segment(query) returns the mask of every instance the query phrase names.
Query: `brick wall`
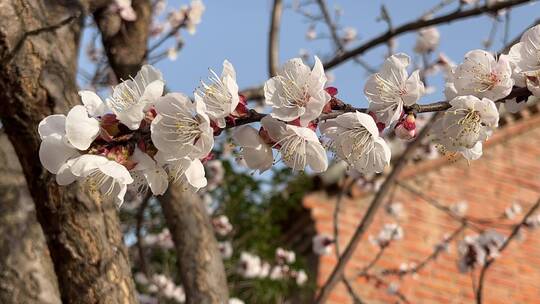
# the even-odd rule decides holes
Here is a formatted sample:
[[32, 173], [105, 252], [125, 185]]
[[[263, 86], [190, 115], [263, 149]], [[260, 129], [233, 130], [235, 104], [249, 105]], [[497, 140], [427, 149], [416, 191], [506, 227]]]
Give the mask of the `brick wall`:
[[[462, 201], [468, 201], [467, 216], [492, 219], [499, 217], [512, 202], [520, 202], [525, 212], [540, 196], [540, 115], [524, 115], [520, 119], [497, 131], [484, 148], [484, 157], [469, 164], [465, 160], [453, 161], [443, 158], [411, 165], [404, 171], [399, 180], [415, 189], [419, 189], [428, 197], [446, 206]], [[357, 249], [346, 271], [357, 294], [368, 303], [402, 303], [403, 299], [387, 292], [389, 284], [399, 284], [399, 291], [411, 303], [474, 303], [473, 298], [471, 274], [459, 273], [457, 266], [457, 242], [451, 242], [449, 253], [443, 253], [435, 260], [431, 262], [416, 275], [408, 275], [401, 277], [395, 275], [379, 276], [381, 282], [356, 276], [374, 257], [379, 249], [368, 241], [368, 235], [376, 235], [384, 223], [397, 222], [404, 228], [404, 240], [392, 242], [371, 272], [377, 274], [387, 268], [398, 268], [401, 263], [419, 263], [432, 253], [434, 248], [444, 237], [459, 228], [460, 223], [447, 214], [435, 208], [403, 187], [397, 186], [392, 201], [403, 203], [406, 214], [398, 220], [381, 210]], [[488, 271], [484, 289], [485, 303], [540, 303], [540, 229], [524, 233], [524, 240], [514, 240]], [[339, 246], [342, 251], [345, 247], [359, 222], [371, 198], [370, 194], [356, 193], [354, 197], [342, 199], [339, 217]], [[310, 210], [317, 232], [333, 235], [333, 214], [336, 198], [322, 193], [315, 193], [305, 197], [303, 205]], [[317, 285], [322, 285], [334, 267], [337, 258], [333, 255], [319, 257], [317, 270]], [[328, 303], [354, 303], [343, 283], [339, 283], [332, 293]], [[523, 214], [514, 220], [499, 220], [503, 225], [495, 230], [508, 235], [510, 225], [521, 219]], [[475, 234], [468, 227], [456, 240], [462, 239], [464, 235]], [[487, 226], [478, 225], [481, 229]]]

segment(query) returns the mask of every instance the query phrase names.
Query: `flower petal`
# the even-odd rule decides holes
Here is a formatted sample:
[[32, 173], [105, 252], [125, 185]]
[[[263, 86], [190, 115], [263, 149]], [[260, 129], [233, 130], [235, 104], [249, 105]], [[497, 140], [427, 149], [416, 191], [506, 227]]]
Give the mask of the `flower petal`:
[[94, 140], [99, 134], [100, 130], [99, 123], [96, 119], [88, 117], [88, 113], [85, 107], [80, 105], [77, 105], [70, 110], [66, 118], [66, 136], [70, 144], [71, 144], [76, 148], [80, 150], [84, 150], [88, 149]]
[[62, 137], [65, 135], [66, 116], [62, 114], [51, 115], [46, 117], [39, 123], [38, 128], [38, 132], [42, 141], [46, 136], [56, 135]]
[[99, 96], [93, 91], [84, 90], [78, 92], [79, 95], [83, 104], [87, 110], [90, 116], [94, 117], [99, 116], [106, 114], [107, 110], [107, 106]]
[[201, 162], [200, 160], [196, 159], [192, 161], [190, 165], [185, 172], [185, 175], [188, 182], [194, 187], [198, 189], [199, 189], [206, 186], [207, 184], [207, 179], [205, 178], [205, 174], [204, 167]]
[[41, 163], [45, 169], [54, 174], [56, 174], [65, 163], [69, 159], [78, 155], [78, 151], [66, 145], [63, 141], [62, 137], [56, 135], [52, 135], [44, 138], [40, 146], [39, 152], [39, 156]]

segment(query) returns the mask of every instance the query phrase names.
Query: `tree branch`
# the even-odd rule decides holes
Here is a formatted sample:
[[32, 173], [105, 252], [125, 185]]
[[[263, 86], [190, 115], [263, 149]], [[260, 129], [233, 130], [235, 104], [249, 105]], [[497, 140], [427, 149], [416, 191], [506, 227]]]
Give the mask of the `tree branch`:
[[339, 279], [343, 276], [343, 272], [347, 263], [351, 259], [356, 248], [365, 232], [373, 220], [374, 217], [379, 208], [382, 204], [383, 200], [393, 184], [395, 180], [405, 166], [410, 156], [421, 143], [422, 139], [426, 137], [430, 128], [433, 123], [439, 116], [439, 114], [435, 114], [422, 130], [418, 136], [413, 142], [409, 144], [396, 163], [393, 169], [370, 204], [361, 222], [357, 228], [344, 252], [324, 286], [321, 289], [315, 303], [324, 303], [330, 294], [331, 291]]
[[276, 75], [279, 67], [279, 33], [280, 29], [282, 12], [283, 8], [282, 0], [274, 0], [271, 17], [271, 21], [269, 34], [268, 55], [268, 60], [269, 76], [272, 77]]
[[385, 43], [392, 38], [405, 33], [426, 27], [439, 24], [447, 23], [466, 18], [477, 16], [486, 13], [493, 13], [502, 9], [506, 9], [530, 2], [534, 2], [536, 0], [510, 0], [490, 5], [486, 4], [486, 5], [467, 10], [459, 10], [436, 18], [425, 20], [419, 20], [407, 23], [390, 30], [383, 34], [374, 38], [355, 48], [342, 54], [336, 56], [332, 59], [324, 64], [324, 69], [331, 69], [343, 63], [351, 58], [362, 54], [368, 50], [381, 44]]
[[[486, 5], [467, 10], [463, 10], [459, 9], [456, 11], [439, 17], [427, 20], [422, 19], [406, 23], [385, 33], [375, 37], [359, 46], [351, 50], [338, 54], [324, 64], [325, 70], [330, 70], [340, 65], [350, 59], [362, 54], [371, 49], [385, 43], [394, 37], [429, 26], [452, 22], [458, 20], [481, 15], [485, 13], [493, 13], [502, 9], [506, 9], [527, 3], [537, 1], [535, 0], [508, 0], [510, 1], [498, 2], [491, 6]], [[264, 98], [263, 86], [259, 86], [240, 91], [248, 100], [259, 100]]]
[[[511, 233], [506, 239], [499, 249], [499, 253], [501, 253], [507, 248], [510, 243], [518, 234], [521, 228], [525, 225], [527, 220], [540, 206], [540, 198], [529, 210], [522, 219], [521, 222], [516, 225], [515, 226]], [[481, 304], [483, 300], [483, 292], [484, 282], [487, 271], [490, 267], [496, 260], [496, 258], [489, 258], [485, 263], [481, 269], [480, 273], [479, 280], [476, 292], [476, 303]]]

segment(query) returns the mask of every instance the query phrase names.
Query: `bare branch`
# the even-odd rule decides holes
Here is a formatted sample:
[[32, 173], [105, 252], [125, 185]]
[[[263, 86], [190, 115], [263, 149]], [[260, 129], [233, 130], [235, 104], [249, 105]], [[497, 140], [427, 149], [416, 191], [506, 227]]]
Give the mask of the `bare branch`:
[[331, 69], [343, 63], [349, 59], [361, 54], [372, 48], [384, 43], [397, 36], [408, 32], [418, 30], [425, 27], [440, 24], [452, 22], [458, 20], [476, 16], [486, 13], [493, 13], [503, 9], [505, 9], [531, 2], [536, 0], [508, 0], [510, 1], [498, 2], [493, 5], [486, 5], [467, 10], [460, 10], [435, 18], [427, 20], [419, 20], [407, 23], [393, 29], [379, 36], [374, 38], [359, 46], [349, 51], [335, 57], [324, 64], [325, 69]]
[[276, 75], [278, 70], [279, 64], [279, 33], [280, 29], [282, 12], [283, 8], [282, 0], [274, 0], [273, 9], [272, 9], [270, 29], [269, 33], [268, 56], [268, 60], [269, 76], [272, 77]]
[[426, 137], [433, 122], [441, 115], [435, 114], [422, 130], [416, 139], [410, 144], [409, 144], [396, 163], [392, 171], [385, 181], [369, 206], [361, 222], [357, 228], [344, 252], [326, 283], [321, 289], [315, 303], [324, 303], [330, 294], [331, 291], [337, 282], [342, 276], [346, 265], [351, 258], [362, 237], [369, 226], [382, 203], [384, 198], [391, 188], [395, 180], [405, 166], [410, 156], [420, 144], [422, 140]]
[[[540, 206], [540, 198], [529, 210], [522, 219], [521, 222], [516, 225], [509, 236], [507, 237], [505, 241], [499, 249], [499, 253], [502, 253], [508, 246], [512, 240], [517, 237], [522, 227], [525, 226], [527, 220]], [[485, 277], [488, 269], [496, 260], [495, 258], [489, 258], [485, 263], [481, 269], [476, 292], [476, 303], [481, 304], [483, 300], [483, 289]]]

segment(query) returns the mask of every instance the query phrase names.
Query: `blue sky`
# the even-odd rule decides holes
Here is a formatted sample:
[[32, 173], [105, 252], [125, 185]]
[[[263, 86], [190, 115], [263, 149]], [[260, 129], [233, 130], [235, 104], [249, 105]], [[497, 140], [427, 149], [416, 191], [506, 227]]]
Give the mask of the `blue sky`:
[[[163, 72], [168, 85], [171, 90], [191, 95], [200, 80], [206, 77], [210, 67], [219, 73], [223, 59], [231, 61], [237, 69], [238, 81], [240, 88], [261, 84], [267, 79], [267, 39], [272, 1], [266, 0], [205, 0], [206, 11], [194, 37], [182, 32], [186, 44], [175, 61], [164, 60], [157, 65]], [[330, 9], [338, 5], [343, 8], [344, 14], [340, 20], [340, 25], [355, 27], [358, 31], [360, 40], [350, 46], [361, 43], [386, 30], [386, 24], [376, 21], [382, 3], [386, 6], [395, 26], [415, 19], [428, 9], [440, 2], [440, 0], [400, 0], [374, 1], [343, 0], [327, 2]], [[488, 35], [492, 23], [490, 17], [485, 16], [478, 18], [470, 18], [439, 27], [442, 39], [439, 49], [457, 62], [471, 49], [482, 48], [482, 42]], [[285, 9], [281, 30], [280, 57], [281, 62], [293, 57], [297, 57], [300, 49], [305, 49], [324, 58], [331, 55], [332, 48], [329, 40], [306, 41], [305, 34], [310, 22], [290, 9]], [[349, 102], [359, 106], [367, 104], [362, 92], [366, 73], [358, 64], [347, 63], [333, 70], [336, 81], [333, 85], [339, 88], [341, 97]], [[513, 38], [538, 17], [538, 3], [519, 7], [511, 12], [510, 38]], [[415, 33], [398, 36], [397, 51], [407, 53], [413, 57], [412, 47], [415, 40]], [[374, 66], [379, 66], [387, 50], [385, 45], [372, 50], [363, 57]], [[441, 87], [442, 81], [440, 76], [430, 80], [430, 84], [437, 87], [437, 93], [424, 97], [423, 102], [442, 99]], [[493, 50], [499, 49], [502, 41], [503, 23], [499, 23], [499, 32]], [[177, 7], [189, 1], [169, 1], [169, 6]], [[318, 32], [326, 32], [325, 24], [319, 24], [317, 28]], [[454, 9], [455, 5], [448, 8]]]

